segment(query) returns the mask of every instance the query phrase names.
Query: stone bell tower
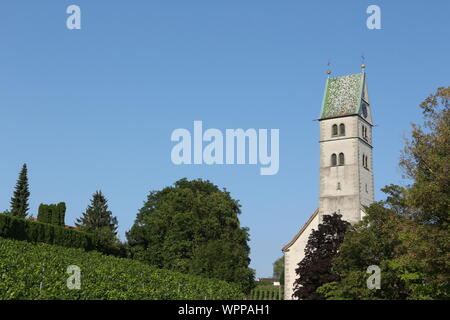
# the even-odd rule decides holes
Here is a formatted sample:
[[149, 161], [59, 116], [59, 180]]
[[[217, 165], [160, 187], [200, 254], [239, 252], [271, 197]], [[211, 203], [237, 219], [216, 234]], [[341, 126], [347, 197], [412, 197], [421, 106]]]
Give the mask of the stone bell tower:
[[355, 223], [361, 220], [363, 214], [361, 205], [370, 205], [374, 200], [372, 141], [372, 129], [373, 125], [369, 98], [367, 89], [366, 74], [362, 73], [327, 79], [320, 119], [320, 186], [319, 215], [328, 214], [335, 212], [342, 214], [344, 219], [351, 223]]
[[364, 215], [364, 206], [370, 205], [374, 200], [373, 161], [372, 152], [372, 129], [373, 125], [370, 101], [368, 95], [366, 76], [363, 65], [363, 72], [346, 76], [327, 78], [319, 121], [320, 127], [320, 183], [319, 206], [312, 214], [289, 243], [282, 248], [285, 259], [285, 299], [292, 299], [294, 283], [298, 276], [295, 271], [299, 262], [304, 258], [304, 251], [310, 234], [322, 221], [322, 216], [337, 213], [341, 214], [343, 219], [353, 224], [360, 221]]

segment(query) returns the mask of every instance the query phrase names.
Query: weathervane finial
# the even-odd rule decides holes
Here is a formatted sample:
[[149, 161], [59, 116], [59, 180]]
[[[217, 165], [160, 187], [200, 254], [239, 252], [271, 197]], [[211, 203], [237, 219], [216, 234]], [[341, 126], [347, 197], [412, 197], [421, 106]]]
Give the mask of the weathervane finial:
[[361, 56], [362, 62], [361, 67], [363, 72], [365, 72], [366, 65], [365, 64], [365, 57], [363, 53]]
[[328, 61], [327, 66], [327, 72], [328, 78], [329, 78], [331, 74], [330, 65], [331, 65], [330, 61]]

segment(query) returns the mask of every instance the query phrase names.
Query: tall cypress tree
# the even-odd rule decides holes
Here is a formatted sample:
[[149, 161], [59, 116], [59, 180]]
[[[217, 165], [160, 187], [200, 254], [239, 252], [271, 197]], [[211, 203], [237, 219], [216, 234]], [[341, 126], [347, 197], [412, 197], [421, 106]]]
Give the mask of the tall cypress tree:
[[28, 186], [27, 169], [26, 163], [24, 164], [21, 170], [18, 180], [16, 184], [15, 189], [13, 196], [11, 200], [11, 215], [16, 217], [23, 218], [27, 218], [29, 206], [28, 202], [30, 194]]
[[94, 232], [106, 228], [116, 235], [118, 223], [117, 218], [112, 216], [112, 212], [108, 210], [107, 200], [104, 196], [101, 191], [97, 191], [93, 194], [93, 198], [91, 199], [91, 203], [83, 214], [82, 217], [76, 220], [76, 225], [80, 230], [88, 232]]
[[56, 206], [58, 214], [57, 224], [61, 226], [65, 226], [65, 220], [66, 206], [64, 202], [61, 202], [56, 205]]

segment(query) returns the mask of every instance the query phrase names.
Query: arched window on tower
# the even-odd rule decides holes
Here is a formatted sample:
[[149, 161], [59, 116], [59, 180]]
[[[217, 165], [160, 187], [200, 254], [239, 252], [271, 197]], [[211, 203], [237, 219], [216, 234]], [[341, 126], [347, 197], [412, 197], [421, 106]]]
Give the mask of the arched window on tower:
[[363, 154], [362, 157], [362, 166], [365, 167], [365, 154]]
[[339, 135], [341, 136], [345, 136], [345, 126], [342, 122], [339, 127]]
[[337, 158], [336, 154], [332, 154], [331, 157], [331, 164], [332, 166], [336, 166], [337, 164]]
[[334, 124], [332, 127], [332, 136], [337, 136], [338, 134], [338, 128], [337, 124]]
[[339, 165], [341, 166], [345, 165], [345, 158], [343, 153], [340, 153], [339, 156]]

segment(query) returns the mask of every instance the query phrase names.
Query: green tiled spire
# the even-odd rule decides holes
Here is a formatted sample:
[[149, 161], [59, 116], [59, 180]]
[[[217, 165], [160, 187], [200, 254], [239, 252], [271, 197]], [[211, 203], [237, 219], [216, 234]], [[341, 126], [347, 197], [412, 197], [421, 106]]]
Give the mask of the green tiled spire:
[[363, 73], [356, 74], [339, 77], [329, 78], [327, 80], [320, 119], [329, 118], [347, 115], [358, 114], [361, 103], [362, 95], [364, 86], [365, 74]]

